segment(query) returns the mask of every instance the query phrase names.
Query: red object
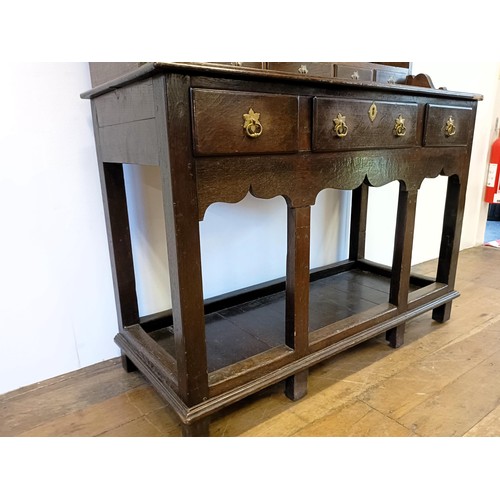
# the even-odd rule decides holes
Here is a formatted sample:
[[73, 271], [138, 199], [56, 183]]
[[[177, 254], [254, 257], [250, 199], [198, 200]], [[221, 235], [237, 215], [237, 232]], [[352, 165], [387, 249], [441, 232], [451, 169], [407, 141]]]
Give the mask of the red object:
[[489, 203], [500, 203], [500, 136], [492, 143], [490, 158], [485, 195], [485, 201]]

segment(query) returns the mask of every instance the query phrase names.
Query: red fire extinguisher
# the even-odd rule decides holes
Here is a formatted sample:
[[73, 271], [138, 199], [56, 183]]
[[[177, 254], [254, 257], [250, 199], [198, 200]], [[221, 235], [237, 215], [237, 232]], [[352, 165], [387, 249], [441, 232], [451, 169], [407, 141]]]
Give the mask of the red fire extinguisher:
[[500, 135], [493, 143], [491, 149], [485, 195], [485, 201], [489, 203], [500, 203]]

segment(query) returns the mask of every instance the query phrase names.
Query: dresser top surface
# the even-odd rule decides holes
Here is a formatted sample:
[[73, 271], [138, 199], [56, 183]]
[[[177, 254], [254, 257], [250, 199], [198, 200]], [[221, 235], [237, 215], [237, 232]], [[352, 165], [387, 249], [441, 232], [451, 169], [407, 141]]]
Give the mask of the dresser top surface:
[[81, 94], [81, 98], [90, 99], [122, 87], [134, 82], [157, 74], [180, 73], [195, 76], [205, 76], [219, 78], [249, 79], [257, 81], [272, 82], [286, 82], [312, 86], [317, 85], [334, 87], [357, 88], [362, 88], [368, 90], [389, 90], [394, 93], [402, 93], [426, 96], [472, 100], [482, 100], [484, 96], [477, 94], [398, 84], [388, 84], [376, 82], [357, 81], [306, 75], [302, 74], [290, 74], [285, 72], [245, 67], [236, 67], [213, 63], [186, 63], [152, 62], [143, 65], [127, 74], [98, 86]]

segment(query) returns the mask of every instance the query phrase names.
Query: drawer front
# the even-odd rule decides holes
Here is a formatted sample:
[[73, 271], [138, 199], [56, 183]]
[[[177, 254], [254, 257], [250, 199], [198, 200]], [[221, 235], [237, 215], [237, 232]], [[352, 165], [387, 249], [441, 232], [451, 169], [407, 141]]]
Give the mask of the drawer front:
[[468, 144], [469, 137], [474, 118], [472, 108], [468, 107], [456, 107], [428, 104], [426, 111], [426, 122], [424, 136], [424, 146], [464, 146]]
[[298, 148], [298, 96], [196, 89], [192, 89], [193, 137], [195, 155], [216, 155], [296, 152]]
[[281, 71], [296, 74], [305, 74], [309, 76], [315, 76], [331, 78], [333, 77], [333, 64], [326, 62], [268, 62], [268, 69], [270, 70]]
[[377, 69], [375, 72], [375, 81], [378, 82], [388, 84], [386, 83], [393, 84], [404, 84], [408, 73], [406, 70], [383, 70]]
[[417, 103], [400, 103], [380, 101], [351, 100], [336, 98], [315, 98], [313, 106], [313, 142], [312, 146], [314, 151], [327, 151], [357, 149], [411, 147], [417, 145], [417, 129], [418, 107]]
[[373, 81], [373, 70], [361, 67], [350, 65], [335, 64], [334, 69], [336, 79], [337, 78], [353, 80], [358, 81]]
[[246, 67], [260, 69], [266, 69], [265, 67], [265, 63], [261, 62], [214, 62], [211, 64], [219, 64], [231, 66], [236, 67]]

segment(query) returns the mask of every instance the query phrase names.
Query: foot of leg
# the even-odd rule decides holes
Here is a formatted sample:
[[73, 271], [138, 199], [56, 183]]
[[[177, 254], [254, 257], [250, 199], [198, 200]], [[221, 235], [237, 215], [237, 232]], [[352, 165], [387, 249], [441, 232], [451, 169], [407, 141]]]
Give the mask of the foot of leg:
[[185, 437], [209, 437], [209, 418], [204, 418], [198, 421], [188, 424], [182, 424], [182, 435]]
[[436, 321], [443, 323], [449, 319], [451, 314], [452, 301], [447, 303], [434, 309], [432, 313], [432, 318]]
[[389, 343], [391, 347], [396, 348], [400, 347], [404, 342], [405, 323], [391, 329], [386, 332], [386, 339]]
[[285, 395], [293, 401], [300, 399], [307, 394], [307, 390], [308, 370], [305, 370], [286, 379], [285, 384]]
[[121, 355], [121, 361], [123, 369], [128, 373], [135, 371], [137, 371], [137, 368], [133, 362], [123, 353]]

